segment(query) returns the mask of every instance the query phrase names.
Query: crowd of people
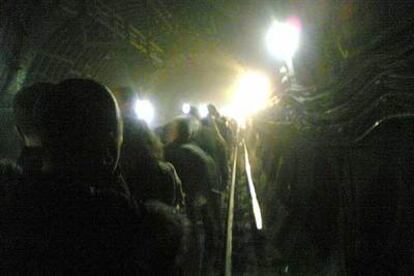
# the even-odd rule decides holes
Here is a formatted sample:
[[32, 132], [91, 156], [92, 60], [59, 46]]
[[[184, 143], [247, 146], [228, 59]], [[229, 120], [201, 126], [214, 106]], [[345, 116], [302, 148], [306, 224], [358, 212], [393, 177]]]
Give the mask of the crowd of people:
[[0, 160], [0, 270], [2, 274], [83, 274], [114, 273], [148, 275], [208, 275], [220, 273], [224, 255], [224, 217], [223, 210], [229, 177], [229, 160], [234, 134], [234, 127], [231, 122], [219, 114], [213, 105], [209, 105], [209, 115], [202, 119], [194, 107], [189, 114], [177, 117], [167, 124], [152, 131], [145, 122], [137, 119], [133, 104], [138, 96], [133, 89], [123, 87], [113, 91], [90, 79], [69, 79], [58, 83], [38, 83], [22, 89], [14, 96], [13, 108], [16, 130], [21, 138], [22, 150], [18, 160]]

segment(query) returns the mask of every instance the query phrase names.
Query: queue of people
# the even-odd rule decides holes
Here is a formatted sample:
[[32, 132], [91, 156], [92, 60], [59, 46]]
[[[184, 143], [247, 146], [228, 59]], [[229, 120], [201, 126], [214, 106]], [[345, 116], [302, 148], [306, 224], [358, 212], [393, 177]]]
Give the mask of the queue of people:
[[137, 95], [130, 88], [120, 88], [112, 92], [106, 87], [92, 80], [82, 79], [69, 79], [58, 83], [39, 83], [22, 89], [15, 96], [13, 107], [16, 129], [21, 139], [22, 151], [18, 160], [1, 160], [0, 165], [0, 270], [2, 274], [83, 274], [114, 273], [148, 275], [218, 275], [223, 261], [224, 227], [224, 217], [222, 213], [229, 175], [228, 161], [232, 140], [232, 130], [213, 106], [209, 106], [210, 115], [202, 120], [194, 109], [189, 115], [179, 117], [154, 132], [144, 122], [137, 119], [132, 106]]

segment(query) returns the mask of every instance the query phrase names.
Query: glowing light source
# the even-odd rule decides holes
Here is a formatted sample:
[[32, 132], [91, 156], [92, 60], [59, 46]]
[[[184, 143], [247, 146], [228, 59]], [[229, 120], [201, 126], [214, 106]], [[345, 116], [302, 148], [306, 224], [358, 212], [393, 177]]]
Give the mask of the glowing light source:
[[253, 212], [257, 230], [261, 230], [263, 226], [262, 217], [260, 206], [257, 197], [251, 171], [251, 167], [248, 155], [247, 147], [245, 142], [243, 142], [244, 146], [245, 158], [245, 165], [246, 173], [248, 181], [249, 189], [251, 197]]
[[182, 112], [185, 114], [189, 114], [191, 110], [191, 108], [190, 104], [186, 103], [185, 102], [182, 106]]
[[225, 116], [228, 117], [233, 117], [233, 112], [234, 114], [232, 107], [232, 105], [227, 105], [220, 108], [220, 113]]
[[281, 22], [275, 21], [271, 26], [268, 32], [266, 37], [266, 41], [267, 47], [271, 54], [277, 58], [287, 62], [291, 60], [299, 46], [300, 38], [300, 24], [295, 21], [291, 20], [287, 22]]
[[203, 104], [199, 105], [199, 106], [198, 110], [201, 118], [203, 118], [207, 117], [209, 113], [208, 108], [206, 104]]
[[142, 100], [140, 99], [136, 101], [135, 106], [135, 112], [138, 118], [142, 120], [143, 120], [149, 124], [153, 121], [155, 115], [155, 111], [153, 106], [149, 100]]
[[271, 87], [270, 80], [264, 75], [258, 72], [251, 71], [245, 73], [241, 75], [237, 83], [233, 97], [233, 101], [231, 105], [224, 108], [224, 113], [228, 113], [228, 116], [232, 117], [237, 120], [240, 125], [243, 126], [245, 122], [246, 118], [263, 109], [267, 106], [268, 102], [271, 92]]

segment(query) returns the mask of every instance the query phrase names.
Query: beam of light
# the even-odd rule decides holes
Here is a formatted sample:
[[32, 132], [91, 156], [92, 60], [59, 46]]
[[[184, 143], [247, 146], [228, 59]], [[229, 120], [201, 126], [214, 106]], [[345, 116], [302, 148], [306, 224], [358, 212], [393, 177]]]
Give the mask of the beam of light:
[[246, 119], [255, 113], [263, 109], [267, 106], [271, 91], [271, 84], [269, 79], [266, 75], [253, 71], [247, 71], [239, 77], [234, 91], [232, 103], [226, 107], [225, 113], [228, 113], [228, 116], [235, 119], [242, 128], [245, 123]]
[[205, 118], [207, 117], [209, 113], [208, 108], [206, 104], [201, 104], [200, 106], [199, 104], [198, 110], [201, 118]]
[[295, 24], [295, 22], [291, 20], [286, 22], [282, 22], [274, 21], [271, 26], [266, 36], [266, 44], [269, 51], [273, 56], [281, 60], [289, 62], [293, 57], [295, 53], [299, 46], [300, 40], [300, 23]]
[[182, 113], [187, 114], [189, 114], [191, 110], [191, 105], [188, 103], [184, 103], [182, 106]]
[[252, 201], [253, 212], [257, 229], [260, 230], [262, 229], [262, 216], [260, 206], [258, 201], [252, 176], [250, 163], [249, 160], [247, 148], [245, 143], [244, 141], [245, 163], [245, 167], [248, 181], [249, 189]]
[[135, 108], [134, 109], [136, 114], [138, 118], [144, 121], [148, 124], [151, 124], [155, 116], [155, 112], [154, 108], [152, 104], [149, 100], [146, 100], [138, 99], [135, 104]]
[[223, 107], [219, 108], [219, 112], [223, 115], [227, 117], [229, 117], [233, 118], [233, 112], [232, 107], [231, 105], [227, 105], [225, 106], [221, 106]]

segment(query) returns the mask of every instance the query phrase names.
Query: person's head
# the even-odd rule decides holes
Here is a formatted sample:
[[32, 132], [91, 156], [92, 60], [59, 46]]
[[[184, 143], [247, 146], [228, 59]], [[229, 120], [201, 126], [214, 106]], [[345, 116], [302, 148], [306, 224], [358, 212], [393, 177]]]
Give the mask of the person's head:
[[35, 114], [38, 125], [41, 141], [46, 154], [44, 170], [65, 169], [90, 172], [106, 170], [113, 172], [119, 160], [119, 153], [122, 140], [122, 124], [117, 103], [114, 97], [108, 88], [92, 80], [80, 79], [69, 79], [57, 84], [55, 90], [42, 96], [37, 102], [35, 108]]
[[142, 161], [150, 159], [153, 160], [163, 160], [163, 153], [162, 144], [160, 140], [157, 136], [148, 126], [145, 121], [134, 119], [132, 120], [127, 118], [124, 122], [124, 144], [122, 153], [124, 161], [126, 156], [139, 154], [143, 159]]
[[195, 106], [191, 106], [190, 109], [189, 115], [193, 117], [194, 118], [199, 120], [201, 117], [199, 111]]
[[164, 144], [179, 143], [184, 143], [190, 140], [191, 136], [191, 131], [190, 120], [187, 118], [182, 118], [180, 117], [175, 119], [169, 123], [164, 127]]
[[191, 122], [188, 118], [176, 118], [171, 125], [169, 131], [169, 140], [172, 142], [177, 142], [181, 143], [188, 142], [191, 138], [192, 135]]
[[220, 117], [220, 115], [217, 109], [213, 104], [209, 104], [207, 107], [209, 112], [209, 115], [211, 116], [218, 117], [216, 118]]
[[43, 94], [48, 93], [54, 89], [55, 89], [55, 85], [51, 83], [38, 83], [28, 87], [25, 87], [19, 91], [17, 93], [14, 98], [13, 105], [13, 110], [15, 121], [17, 131], [22, 142], [24, 146], [32, 148], [41, 146], [40, 140], [36, 126], [33, 109], [38, 98], [42, 96]]

